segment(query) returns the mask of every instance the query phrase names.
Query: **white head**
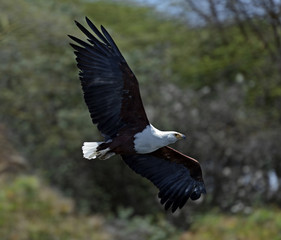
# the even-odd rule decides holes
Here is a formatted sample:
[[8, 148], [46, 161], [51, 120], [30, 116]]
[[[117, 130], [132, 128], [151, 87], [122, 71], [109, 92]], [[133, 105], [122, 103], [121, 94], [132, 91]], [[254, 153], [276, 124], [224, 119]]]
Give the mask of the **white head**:
[[167, 133], [165, 134], [170, 145], [171, 144], [177, 142], [177, 141], [182, 139], [186, 139], [186, 136], [183, 134], [176, 132], [172, 131], [168, 131], [164, 133]]
[[180, 133], [172, 131], [161, 131], [154, 127], [150, 124], [150, 125], [146, 127], [143, 131], [136, 134], [135, 133], [134, 147], [137, 153], [141, 153], [141, 154], [145, 153], [149, 153], [154, 151], [160, 148], [176, 142], [177, 141], [181, 139], [185, 139], [184, 135]]

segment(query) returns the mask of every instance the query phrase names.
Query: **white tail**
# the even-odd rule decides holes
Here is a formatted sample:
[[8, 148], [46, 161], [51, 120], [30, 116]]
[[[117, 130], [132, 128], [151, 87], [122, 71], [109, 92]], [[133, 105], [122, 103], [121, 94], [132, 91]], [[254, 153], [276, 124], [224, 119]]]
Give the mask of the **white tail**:
[[111, 150], [108, 148], [103, 150], [97, 151], [98, 146], [104, 142], [84, 142], [83, 147], [82, 145], [83, 156], [84, 158], [91, 159], [96, 159], [97, 157], [101, 159], [102, 160], [104, 160], [114, 155], [116, 155], [115, 154], [111, 152], [109, 153], [107, 152]]
[[83, 147], [82, 145], [83, 156], [84, 158], [91, 159], [95, 159], [97, 156], [97, 147], [103, 142], [84, 142]]

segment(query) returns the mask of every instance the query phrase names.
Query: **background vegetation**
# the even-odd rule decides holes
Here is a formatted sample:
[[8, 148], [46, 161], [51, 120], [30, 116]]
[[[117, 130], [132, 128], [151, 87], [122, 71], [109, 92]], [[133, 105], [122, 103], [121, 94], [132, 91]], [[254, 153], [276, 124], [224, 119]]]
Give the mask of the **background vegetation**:
[[[247, 1], [228, 1], [204, 0], [201, 7], [196, 1], [176, 1], [180, 6], [176, 13], [160, 12], [151, 7], [136, 4], [132, 1], [32, 0], [0, 1], [0, 103], [0, 154], [0, 174], [24, 172], [29, 176], [8, 177], [1, 180], [0, 207], [0, 234], [2, 239], [122, 239], [249, 239], [280, 239], [280, 207], [281, 143], [281, 84], [280, 3], [276, 1], [255, 0], [253, 5], [247, 5]], [[81, 146], [84, 141], [99, 140], [100, 136], [92, 124], [83, 99], [73, 52], [69, 46], [68, 33], [83, 38], [73, 22], [74, 18], [84, 24], [86, 15], [96, 23], [105, 26], [114, 38], [140, 82], [142, 96], [150, 120], [160, 129], [175, 129], [188, 135], [188, 140], [174, 146], [187, 154], [200, 160], [203, 170], [208, 194], [198, 201], [190, 203], [182, 211], [172, 215], [163, 211], [156, 197], [156, 189], [147, 181], [129, 170], [119, 157], [103, 162], [82, 160]]]

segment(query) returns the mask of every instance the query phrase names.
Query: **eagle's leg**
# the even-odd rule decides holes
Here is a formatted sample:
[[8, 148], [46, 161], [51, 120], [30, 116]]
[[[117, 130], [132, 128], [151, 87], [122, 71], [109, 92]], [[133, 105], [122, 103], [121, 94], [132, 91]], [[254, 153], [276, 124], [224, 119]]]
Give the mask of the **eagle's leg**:
[[[128, 135], [124, 135], [120, 134], [120, 135], [106, 142], [99, 145], [97, 149], [99, 152], [103, 150], [107, 150], [107, 154], [110, 157], [115, 154], [135, 154], [134, 146], [133, 142], [134, 136]], [[108, 158], [107, 155], [106, 158]]]
[[116, 154], [112, 151], [111, 144], [112, 146], [112, 140], [110, 140], [106, 142], [103, 142], [97, 147], [96, 152], [96, 157], [100, 159], [101, 160], [105, 160], [109, 158], [114, 155]]
[[114, 155], [116, 154], [114, 152], [110, 152], [110, 150], [108, 147], [107, 149], [101, 150], [97, 152], [97, 158], [99, 158], [101, 160], [105, 160], [109, 158]]

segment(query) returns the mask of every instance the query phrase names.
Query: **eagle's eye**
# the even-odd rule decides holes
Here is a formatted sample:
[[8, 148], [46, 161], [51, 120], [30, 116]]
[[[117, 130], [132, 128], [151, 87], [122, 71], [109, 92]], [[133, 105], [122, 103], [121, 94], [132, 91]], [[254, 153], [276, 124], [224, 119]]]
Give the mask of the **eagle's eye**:
[[181, 139], [182, 137], [180, 134], [176, 133], [174, 135], [177, 139]]

